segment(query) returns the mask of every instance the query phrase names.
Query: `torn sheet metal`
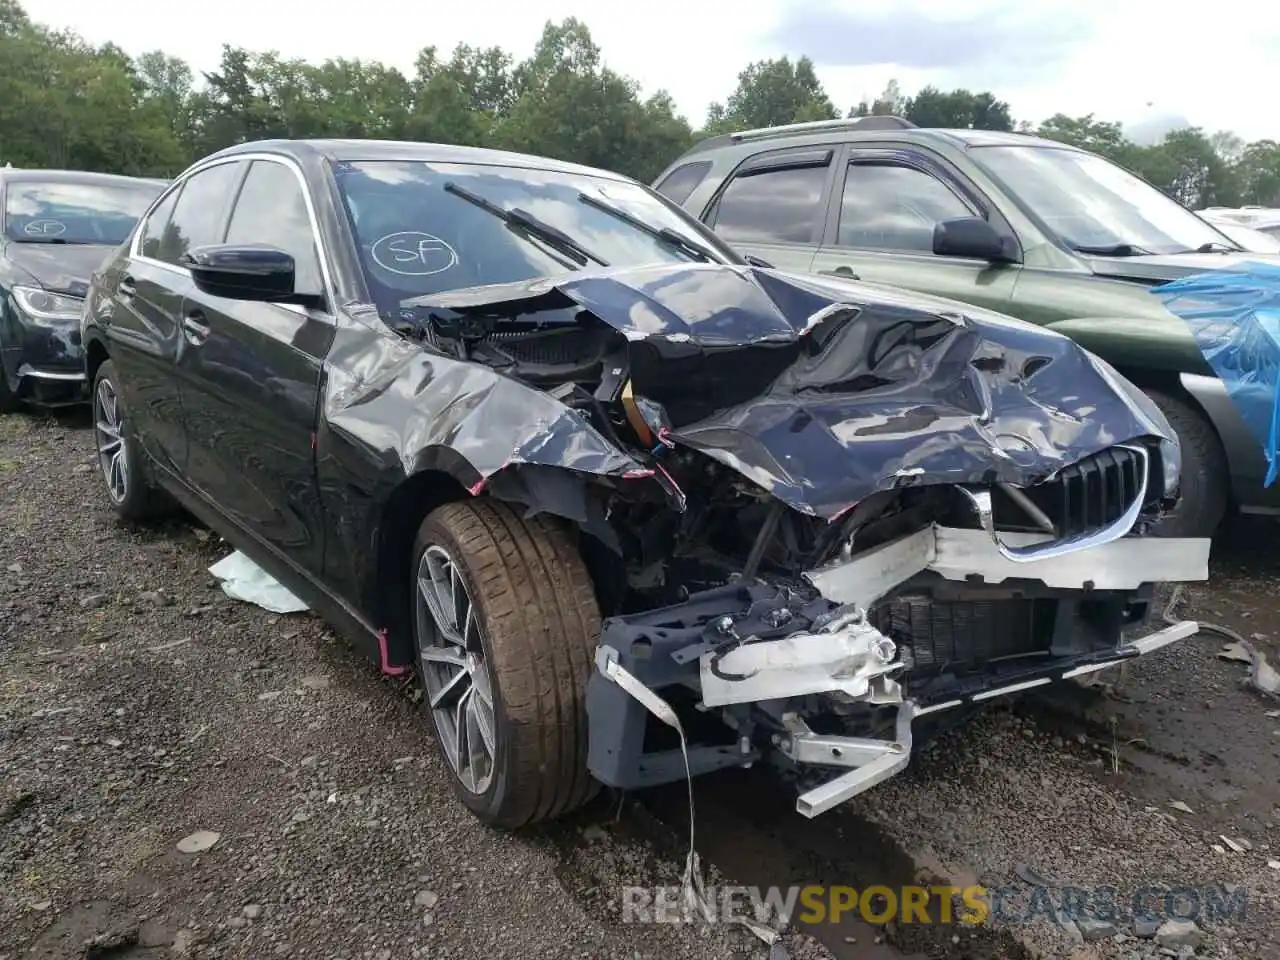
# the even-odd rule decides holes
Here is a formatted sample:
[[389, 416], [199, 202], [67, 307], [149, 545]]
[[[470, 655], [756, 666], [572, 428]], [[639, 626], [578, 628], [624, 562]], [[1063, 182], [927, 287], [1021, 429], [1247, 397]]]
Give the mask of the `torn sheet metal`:
[[1251, 263], [1234, 268], [1189, 276], [1152, 289], [1168, 310], [1185, 321], [1206, 361], [1223, 382], [1234, 404], [1260, 445], [1268, 466], [1264, 485], [1273, 485], [1280, 470], [1280, 266], [1263, 263]]
[[275, 613], [282, 614], [304, 612], [309, 609], [306, 605], [244, 554], [236, 551], [209, 568], [209, 572], [220, 581], [224, 593], [231, 598], [251, 603]]
[[[606, 437], [581, 413], [554, 396], [477, 362], [466, 362], [391, 335], [370, 340], [367, 330], [338, 329], [329, 356], [328, 377], [323, 395], [324, 427], [371, 458], [367, 480], [393, 485], [419, 472], [436, 469], [452, 476], [473, 495], [483, 492], [493, 477], [512, 467], [550, 467], [620, 485], [653, 484], [656, 470]], [[588, 525], [589, 521], [581, 496], [570, 496], [561, 483], [556, 491], [559, 507], [550, 511]], [[534, 501], [547, 510], [541, 499], [552, 479], [534, 476], [536, 469], [508, 482], [538, 487], [508, 499]], [[386, 330], [375, 313], [366, 320]], [[662, 497], [660, 477], [654, 495]], [[321, 457], [328, 439], [321, 437]]]
[[[1058, 468], [1110, 446], [1144, 437], [1172, 439], [1170, 430], [1079, 345], [1059, 334], [969, 306], [939, 313], [938, 302], [880, 288], [750, 267], [693, 263], [596, 272], [450, 292], [406, 301], [405, 308], [426, 317], [443, 313], [529, 320], [545, 315], [586, 330], [602, 323], [622, 334], [635, 394], [661, 413], [655, 431], [736, 470], [797, 510], [830, 519], [875, 491], [911, 483], [1010, 483], [1024, 487], [1041, 481]], [[402, 447], [453, 446], [483, 473], [517, 458], [620, 475], [636, 468], [600, 435], [553, 414], [552, 397], [470, 368], [400, 379], [393, 388], [433, 413], [414, 414], [423, 435], [400, 438]], [[493, 403], [520, 423], [474, 414]], [[448, 435], [430, 423], [447, 409]], [[340, 423], [347, 411], [334, 411], [330, 416]]]

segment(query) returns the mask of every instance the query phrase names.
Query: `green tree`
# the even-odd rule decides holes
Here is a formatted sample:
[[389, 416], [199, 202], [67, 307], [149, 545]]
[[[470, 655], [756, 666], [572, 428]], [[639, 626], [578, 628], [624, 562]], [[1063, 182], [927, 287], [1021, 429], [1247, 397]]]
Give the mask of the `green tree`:
[[1130, 147], [1127, 154], [1127, 166], [1188, 208], [1197, 209], [1212, 205], [1233, 205], [1238, 202], [1238, 192], [1233, 167], [1216, 152], [1209, 138], [1198, 128], [1171, 131], [1160, 143], [1149, 147]]
[[953, 129], [978, 129], [1002, 131], [1012, 131], [1014, 125], [1008, 104], [995, 98], [990, 92], [974, 93], [966, 89], [957, 89], [945, 92], [933, 86], [925, 86], [913, 97], [904, 99], [900, 108], [904, 117], [918, 126]]
[[1275, 207], [1280, 205], [1280, 143], [1270, 139], [1253, 142], [1244, 147], [1237, 162], [1236, 169], [1241, 202]]
[[906, 100], [896, 79], [891, 79], [882, 94], [873, 101], [863, 100], [849, 111], [847, 116], [851, 118], [871, 116], [902, 116]]
[[1121, 161], [1133, 146], [1126, 137], [1120, 123], [1097, 120], [1093, 114], [1073, 118], [1059, 112], [1041, 123], [1035, 132], [1038, 136], [1075, 146], [1117, 161]]
[[686, 149], [692, 138], [687, 122], [675, 115], [670, 97], [661, 91], [642, 103], [635, 83], [604, 66], [586, 25], [571, 17], [559, 24], [548, 23], [532, 55], [513, 69], [515, 99], [510, 112], [498, 126], [498, 141], [511, 148], [614, 170], [649, 180], [677, 153]]
[[779, 59], [758, 61], [748, 65], [738, 76], [738, 85], [723, 104], [711, 104], [705, 133], [718, 133], [733, 129], [766, 127], [806, 121], [835, 119], [839, 115], [817, 77], [813, 62], [805, 56], [793, 61], [784, 56]]

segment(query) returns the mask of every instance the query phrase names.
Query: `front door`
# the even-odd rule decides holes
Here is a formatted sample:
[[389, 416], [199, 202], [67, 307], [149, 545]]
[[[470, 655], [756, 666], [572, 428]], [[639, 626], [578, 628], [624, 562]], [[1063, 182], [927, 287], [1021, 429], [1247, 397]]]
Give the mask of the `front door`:
[[[179, 360], [188, 449], [187, 480], [250, 533], [314, 575], [322, 573], [324, 557], [323, 519], [314, 460], [314, 441], [324, 358], [333, 339], [334, 320], [327, 312], [286, 305], [228, 299], [193, 290], [182, 304], [185, 345]], [[226, 244], [269, 244], [292, 254], [296, 264], [295, 291], [319, 294], [324, 290], [314, 231], [298, 175], [282, 161], [254, 159], [227, 222]]]
[[922, 153], [897, 149], [868, 149], [853, 147], [838, 183], [826, 225], [824, 242], [813, 262], [813, 272], [886, 284], [1000, 311], [1006, 310], [1019, 272], [1019, 266], [933, 254], [933, 229], [940, 220], [991, 215], [935, 162]]

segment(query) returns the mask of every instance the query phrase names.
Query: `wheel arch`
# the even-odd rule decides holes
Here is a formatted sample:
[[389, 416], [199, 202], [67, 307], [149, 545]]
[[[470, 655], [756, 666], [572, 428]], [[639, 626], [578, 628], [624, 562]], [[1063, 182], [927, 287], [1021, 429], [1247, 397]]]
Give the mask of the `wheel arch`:
[[444, 469], [425, 469], [409, 476], [393, 489], [380, 510], [374, 533], [376, 542], [375, 559], [369, 591], [373, 599], [376, 623], [386, 631], [387, 658], [390, 663], [410, 663], [413, 657], [412, 627], [410, 621], [410, 566], [415, 538], [422, 521], [430, 512], [447, 503], [467, 499], [470, 495], [460, 480]]
[[[610, 531], [600, 529], [601, 518], [587, 508], [577, 514], [575, 505], [588, 503], [588, 482], [566, 470], [529, 464], [510, 465], [472, 486], [442, 465], [414, 472], [394, 487], [378, 513], [374, 534], [376, 559], [369, 588], [378, 625], [386, 630], [387, 657], [390, 663], [411, 663], [413, 656], [411, 613], [411, 568], [415, 538], [424, 519], [434, 510], [449, 503], [483, 497], [507, 504], [523, 516], [531, 509], [554, 518], [574, 533], [579, 553], [587, 567], [602, 610], [614, 609], [620, 601], [620, 577], [624, 576], [619, 553], [609, 541]], [[559, 497], [542, 499], [536, 493], [554, 475]]]
[[104, 362], [110, 359], [110, 354], [105, 344], [100, 336], [89, 334], [85, 339], [84, 348], [86, 380], [88, 387], [92, 389], [98, 370]]

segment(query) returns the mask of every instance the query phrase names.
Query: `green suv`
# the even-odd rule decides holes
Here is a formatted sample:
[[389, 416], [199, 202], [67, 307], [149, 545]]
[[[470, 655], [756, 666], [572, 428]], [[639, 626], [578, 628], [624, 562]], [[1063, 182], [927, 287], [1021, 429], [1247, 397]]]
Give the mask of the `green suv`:
[[1153, 287], [1182, 276], [1275, 257], [1248, 254], [1214, 227], [1135, 175], [1092, 153], [1028, 135], [972, 130], [922, 129], [895, 117], [871, 117], [790, 125], [723, 135], [702, 141], [668, 167], [653, 186], [699, 218], [751, 260], [793, 272], [807, 272], [905, 288], [998, 311], [1066, 334], [1116, 367], [1151, 396], [1179, 434], [1183, 450], [1182, 500], [1163, 532], [1175, 536], [1210, 536], [1230, 508], [1252, 513], [1280, 513], [1280, 488], [1265, 489], [1266, 457], [1184, 325], [1151, 293]]

